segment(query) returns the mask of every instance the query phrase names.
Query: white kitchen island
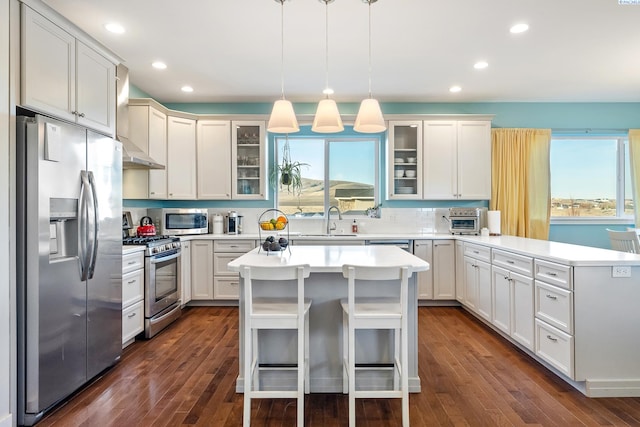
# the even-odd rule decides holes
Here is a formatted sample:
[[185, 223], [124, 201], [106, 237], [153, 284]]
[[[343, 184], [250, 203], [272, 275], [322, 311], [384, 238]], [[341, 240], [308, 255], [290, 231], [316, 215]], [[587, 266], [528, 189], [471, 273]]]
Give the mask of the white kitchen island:
[[[305, 296], [314, 300], [309, 312], [310, 336], [310, 390], [317, 393], [342, 392], [342, 333], [342, 314], [339, 300], [347, 297], [347, 283], [342, 274], [342, 265], [349, 264], [379, 266], [410, 266], [408, 321], [409, 327], [409, 387], [411, 392], [419, 392], [421, 388], [417, 362], [417, 304], [415, 272], [429, 270], [428, 263], [397, 247], [391, 246], [295, 246], [280, 252], [266, 252], [255, 249], [227, 264], [230, 270], [239, 272], [240, 266], [267, 266], [301, 264], [309, 264], [311, 273], [305, 284]], [[260, 364], [294, 363], [295, 359], [296, 339], [292, 331], [265, 331], [260, 340]], [[363, 331], [356, 336], [357, 363], [390, 362], [392, 335], [385, 331]], [[237, 392], [242, 392], [244, 387], [243, 371], [244, 367], [243, 352], [244, 327], [243, 323], [244, 307], [244, 287], [241, 279], [239, 306], [239, 374], [236, 385]], [[267, 372], [261, 376], [267, 387], [284, 387], [295, 374], [293, 370], [291, 376]], [[384, 296], [389, 294], [398, 283], [377, 281], [367, 288], [367, 296]], [[366, 380], [375, 386], [386, 387], [389, 379], [372, 373]], [[260, 289], [267, 296], [281, 291], [277, 283], [265, 282], [264, 288]]]

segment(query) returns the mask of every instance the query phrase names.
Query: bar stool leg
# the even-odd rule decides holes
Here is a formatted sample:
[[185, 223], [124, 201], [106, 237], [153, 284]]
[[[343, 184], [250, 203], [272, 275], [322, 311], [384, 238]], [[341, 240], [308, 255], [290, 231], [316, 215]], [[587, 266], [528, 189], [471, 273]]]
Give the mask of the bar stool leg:
[[304, 378], [304, 393], [309, 395], [310, 391], [310, 377], [309, 354], [309, 350], [310, 346], [309, 341], [309, 315], [307, 314], [304, 319], [305, 323], [304, 330], [304, 362], [305, 369]]
[[342, 333], [343, 341], [342, 361], [343, 379], [343, 394], [347, 394], [349, 392], [348, 373], [349, 367], [348, 362], [350, 359], [348, 358], [349, 350], [348, 344], [349, 342], [349, 337], [348, 318], [347, 314], [343, 311]]
[[355, 427], [356, 421], [355, 405], [356, 401], [355, 393], [356, 389], [355, 360], [355, 330], [353, 325], [349, 325], [348, 330], [348, 373], [349, 395], [349, 427]]
[[243, 427], [250, 427], [251, 400], [252, 382], [252, 370], [253, 362], [252, 341], [253, 330], [249, 327], [246, 331], [244, 342], [244, 393], [243, 416]]

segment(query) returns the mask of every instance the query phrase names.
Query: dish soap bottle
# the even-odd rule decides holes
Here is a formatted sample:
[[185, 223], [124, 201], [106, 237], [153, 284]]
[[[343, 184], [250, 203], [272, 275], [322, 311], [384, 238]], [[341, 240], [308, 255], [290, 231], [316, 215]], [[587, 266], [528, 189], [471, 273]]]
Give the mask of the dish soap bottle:
[[355, 219], [354, 218], [352, 225], [352, 233], [357, 233], [358, 231], [358, 225]]

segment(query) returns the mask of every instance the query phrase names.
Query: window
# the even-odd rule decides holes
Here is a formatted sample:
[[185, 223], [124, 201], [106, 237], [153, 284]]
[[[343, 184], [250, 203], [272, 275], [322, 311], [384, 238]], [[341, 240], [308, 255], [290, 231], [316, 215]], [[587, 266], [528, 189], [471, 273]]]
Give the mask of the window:
[[[301, 167], [302, 191], [298, 194], [285, 185], [281, 185], [279, 175], [276, 190], [276, 207], [289, 215], [306, 216], [323, 216], [329, 206], [336, 205], [343, 214], [364, 214], [366, 209], [376, 205], [378, 190], [379, 138], [325, 138], [309, 137], [293, 138], [289, 137], [288, 141], [291, 161], [307, 164]], [[286, 137], [276, 137], [277, 163], [281, 164]]]
[[551, 142], [550, 157], [551, 183], [551, 217], [556, 219], [565, 217], [576, 218], [621, 218], [633, 215], [633, 206], [629, 159], [628, 142], [626, 138], [602, 137], [553, 137]]

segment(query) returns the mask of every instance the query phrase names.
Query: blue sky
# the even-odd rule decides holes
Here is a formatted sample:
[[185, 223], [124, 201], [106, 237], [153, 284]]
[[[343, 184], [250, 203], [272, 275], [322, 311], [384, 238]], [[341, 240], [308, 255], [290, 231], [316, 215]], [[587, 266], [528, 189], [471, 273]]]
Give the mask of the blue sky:
[[[567, 198], [585, 198], [592, 199], [599, 198], [616, 199], [616, 168], [617, 156], [616, 151], [617, 139], [553, 139], [551, 146], [551, 185], [552, 197]], [[626, 193], [630, 199], [631, 189], [626, 188]], [[627, 183], [629, 174], [627, 169]]]
[[[342, 140], [331, 143], [331, 179], [340, 180], [344, 179], [351, 181], [365, 183], [373, 185], [375, 180], [375, 166], [372, 161], [374, 155], [375, 145], [371, 143], [365, 144], [360, 141], [349, 141]], [[291, 160], [311, 164], [312, 168], [302, 167], [302, 174], [303, 178], [324, 179], [324, 139], [296, 138], [289, 137]], [[282, 150], [279, 146], [278, 156], [281, 160]]]

